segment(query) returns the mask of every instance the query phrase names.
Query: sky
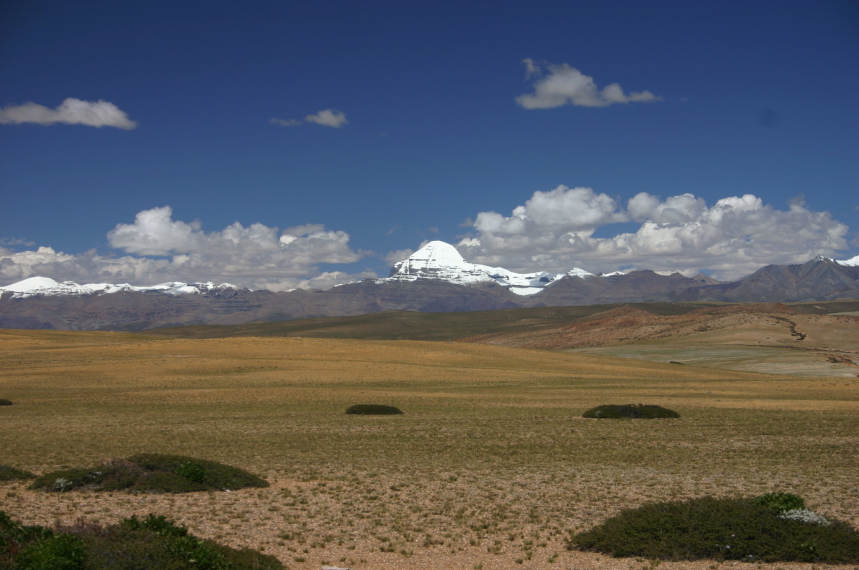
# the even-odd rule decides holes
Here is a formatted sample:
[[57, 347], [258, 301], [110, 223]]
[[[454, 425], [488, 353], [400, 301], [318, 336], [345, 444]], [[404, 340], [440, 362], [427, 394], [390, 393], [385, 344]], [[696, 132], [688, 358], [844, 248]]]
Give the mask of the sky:
[[768, 264], [801, 263], [818, 255], [845, 260], [859, 254], [859, 4], [854, 0], [705, 1], [328, 1], [186, 2], [179, 0], [56, 2], [9, 0], [0, 6], [0, 287], [36, 275], [85, 283], [227, 282], [256, 289], [325, 288], [363, 278], [388, 275], [389, 267], [433, 239], [452, 243], [468, 261], [520, 271], [567, 271], [577, 266], [593, 273], [647, 268], [735, 280]]

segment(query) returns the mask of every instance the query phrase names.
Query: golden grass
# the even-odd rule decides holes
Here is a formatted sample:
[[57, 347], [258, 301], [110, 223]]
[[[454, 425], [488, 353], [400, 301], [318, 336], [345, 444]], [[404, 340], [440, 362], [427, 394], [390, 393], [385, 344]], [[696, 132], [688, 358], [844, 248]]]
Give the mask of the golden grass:
[[[362, 568], [555, 568], [609, 566], [610, 560], [562, 550], [566, 529], [586, 528], [627, 507], [649, 501], [706, 495], [753, 495], [774, 490], [797, 492], [821, 514], [859, 524], [859, 379], [774, 376], [586, 355], [447, 343], [276, 338], [162, 340], [112, 333], [73, 333], [0, 330], [0, 396], [15, 403], [0, 409], [0, 462], [39, 473], [144, 452], [176, 453], [220, 461], [269, 476], [271, 489], [175, 496], [74, 493], [49, 495], [26, 490], [22, 483], [0, 486], [0, 508], [30, 523], [70, 522], [80, 515], [110, 523], [124, 516], [154, 512], [182, 521], [198, 534], [241, 546], [262, 547], [294, 568], [312, 568], [324, 563]], [[581, 412], [602, 403], [655, 403], [681, 412], [680, 420], [628, 421], [584, 420]], [[391, 404], [406, 412], [401, 416], [345, 416], [345, 408], [356, 403]], [[621, 568], [641, 568], [641, 562], [621, 561]]]

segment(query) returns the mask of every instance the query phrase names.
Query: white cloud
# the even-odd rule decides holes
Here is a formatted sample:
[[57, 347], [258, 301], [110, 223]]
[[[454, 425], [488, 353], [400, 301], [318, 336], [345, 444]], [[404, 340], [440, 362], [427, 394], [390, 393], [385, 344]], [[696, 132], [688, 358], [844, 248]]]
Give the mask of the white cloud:
[[579, 187], [570, 189], [562, 184], [553, 190], [546, 192], [538, 191], [523, 205], [515, 208], [509, 218], [493, 212], [480, 212], [472, 224], [479, 232], [497, 235], [536, 235], [544, 233], [587, 232], [607, 223], [626, 221], [626, 216], [617, 211], [617, 202], [606, 194], [597, 194], [592, 189]]
[[326, 109], [320, 111], [314, 115], [307, 115], [304, 120], [313, 123], [335, 128], [339, 128], [348, 123], [345, 113], [331, 109]]
[[299, 126], [303, 124], [303, 122], [299, 120], [295, 119], [291, 119], [287, 120], [275, 118], [271, 118], [269, 122], [273, 124], [281, 126], [290, 127]]
[[521, 61], [526, 65], [526, 79], [533, 77], [538, 77], [542, 75], [542, 70], [539, 65], [539, 64], [530, 58], [526, 58]]
[[322, 263], [352, 263], [365, 256], [365, 252], [356, 252], [349, 247], [349, 236], [346, 232], [326, 230], [322, 225], [306, 225], [287, 228], [282, 231], [259, 223], [245, 227], [237, 222], [220, 231], [204, 232], [199, 221], [189, 223], [172, 219], [172, 208], [167, 206], [138, 212], [133, 224], [119, 224], [106, 235], [111, 246], [129, 255], [118, 256], [101, 255], [93, 250], [74, 256], [43, 247], [37, 250], [14, 253], [0, 250], [0, 278], [6, 285], [35, 275], [50, 277], [58, 281], [129, 283], [136, 285], [148, 285], [169, 281], [205, 281], [228, 282], [241, 286], [279, 290], [300, 287], [318, 287], [350, 281], [355, 277], [342, 272], [322, 273], [316, 266]]
[[271, 118], [269, 121], [270, 124], [287, 127], [292, 127], [299, 126], [305, 123], [312, 123], [334, 128], [340, 128], [349, 123], [346, 117], [345, 113], [331, 109], [324, 109], [315, 114], [305, 116], [304, 120], [292, 119], [284, 120], [286, 119]]
[[648, 91], [625, 93], [618, 83], [613, 83], [599, 90], [593, 78], [566, 64], [557, 65], [545, 64], [549, 72], [548, 76], [542, 76], [542, 68], [531, 59], [524, 59], [527, 77], [537, 76], [541, 78], [533, 83], [534, 93], [521, 95], [514, 100], [525, 109], [549, 109], [569, 104], [578, 106], [603, 107], [619, 103], [642, 102], [651, 102], [663, 99]]
[[388, 265], [392, 266], [396, 263], [404, 260], [410, 257], [415, 251], [411, 249], [404, 249], [392, 251], [387, 254], [383, 258]]
[[[624, 212], [613, 199], [586, 188], [569, 189], [561, 186], [550, 192], [536, 192], [525, 205], [515, 208], [510, 218], [492, 212], [479, 212], [473, 224], [475, 233], [464, 237], [457, 247], [468, 261], [521, 271], [544, 270], [565, 271], [577, 266], [592, 271], [612, 271], [621, 268], [647, 268], [657, 270], [678, 270], [691, 274], [700, 269], [711, 269], [717, 279], [735, 279], [751, 273], [764, 265], [802, 263], [819, 254], [832, 257], [835, 252], [846, 248], [847, 226], [831, 219], [830, 213], [810, 211], [802, 202], [793, 202], [787, 211], [772, 208], [753, 195], [723, 198], [710, 207], [700, 198], [687, 194], [661, 199], [642, 192], [630, 200]], [[606, 238], [593, 237], [594, 230], [605, 224], [632, 219], [641, 223], [636, 233], [622, 233]]]
[[74, 98], [66, 98], [60, 106], [52, 110], [45, 106], [30, 102], [15, 106], [10, 106], [0, 109], [0, 124], [34, 123], [44, 125], [49, 125], [57, 123], [78, 124], [96, 127], [108, 126], [128, 130], [136, 128], [137, 123], [128, 119], [127, 115], [112, 103], [101, 100], [94, 102], [81, 100]]

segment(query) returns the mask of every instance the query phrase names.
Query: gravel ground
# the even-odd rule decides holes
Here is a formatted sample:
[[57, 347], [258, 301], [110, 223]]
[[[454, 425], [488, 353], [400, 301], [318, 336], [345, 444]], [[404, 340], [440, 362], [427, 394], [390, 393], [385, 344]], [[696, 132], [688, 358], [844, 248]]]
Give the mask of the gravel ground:
[[[724, 483], [706, 478], [681, 482], [653, 472], [630, 477], [628, 485], [614, 485], [624, 474], [581, 471], [577, 477], [549, 477], [523, 473], [507, 473], [492, 482], [476, 474], [350, 473], [342, 470], [318, 477], [298, 479], [270, 473], [270, 488], [175, 495], [80, 492], [50, 493], [29, 490], [24, 482], [0, 484], [0, 508], [26, 524], [70, 524], [80, 518], [112, 524], [132, 515], [162, 514], [189, 527], [194, 534], [237, 547], [251, 547], [276, 556], [290, 569], [318, 569], [324, 566], [359, 570], [440, 569], [484, 570], [507, 569], [653, 569], [656, 565], [668, 569], [822, 569], [828, 566], [795, 563], [751, 564], [708, 560], [670, 563], [631, 558], [617, 559], [599, 554], [566, 550], [565, 539], [570, 531], [588, 528], [617, 513], [622, 508], [671, 495], [672, 500], [712, 493]], [[832, 501], [826, 488], [803, 495], [819, 513], [859, 525], [859, 497], [850, 494], [847, 501]], [[574, 504], [560, 497], [576, 497]]]

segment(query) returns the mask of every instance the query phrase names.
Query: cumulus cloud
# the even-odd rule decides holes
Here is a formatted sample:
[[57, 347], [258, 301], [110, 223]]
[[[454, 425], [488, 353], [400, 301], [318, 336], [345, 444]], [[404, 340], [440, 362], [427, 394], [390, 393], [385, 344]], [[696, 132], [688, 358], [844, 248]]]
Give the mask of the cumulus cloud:
[[334, 128], [339, 128], [348, 123], [345, 113], [329, 109], [319, 111], [316, 115], [307, 115], [304, 120], [308, 122], [314, 123]]
[[101, 100], [97, 101], [85, 101], [74, 98], [67, 98], [55, 110], [32, 102], [28, 102], [17, 106], [8, 106], [0, 109], [0, 124], [34, 123], [44, 125], [50, 125], [58, 123], [75, 124], [97, 127], [109, 126], [127, 130], [136, 129], [137, 122], [130, 120], [127, 115], [112, 103]]
[[138, 212], [133, 224], [119, 224], [107, 234], [109, 245], [127, 255], [102, 255], [93, 250], [73, 256], [45, 247], [18, 253], [0, 251], [0, 278], [6, 285], [35, 275], [50, 277], [60, 281], [127, 283], [144, 286], [169, 281], [204, 281], [227, 282], [246, 287], [279, 290], [301, 287], [322, 287], [350, 281], [355, 277], [342, 272], [323, 273], [316, 266], [322, 263], [342, 264], [356, 262], [367, 254], [349, 248], [349, 236], [346, 232], [326, 230], [324, 226], [315, 224], [291, 227], [281, 230], [258, 223], [246, 227], [237, 222], [220, 231], [204, 232], [200, 222], [186, 222], [172, 219], [172, 208], [167, 206]]
[[618, 205], [615, 199], [605, 194], [598, 194], [589, 188], [578, 187], [571, 189], [561, 184], [553, 190], [547, 192], [537, 191], [525, 204], [514, 209], [511, 216], [506, 217], [494, 212], [482, 212], [477, 215], [472, 226], [482, 233], [501, 236], [506, 235], [533, 236], [569, 232], [591, 232], [596, 228], [607, 223], [627, 221], [625, 214], [617, 211]]
[[524, 59], [527, 77], [541, 77], [533, 83], [534, 93], [521, 95], [514, 100], [525, 109], [549, 109], [569, 104], [577, 106], [602, 107], [620, 103], [641, 102], [650, 102], [663, 100], [649, 91], [625, 93], [618, 83], [609, 84], [600, 90], [591, 76], [584, 75], [581, 71], [566, 64], [558, 65], [547, 63], [548, 75], [544, 76], [542, 67], [530, 59]]
[[307, 123], [312, 123], [334, 128], [341, 128], [349, 122], [346, 117], [345, 113], [331, 109], [324, 109], [315, 114], [305, 116], [304, 120], [292, 119], [287, 120], [275, 118], [270, 119], [269, 123], [281, 126], [290, 127], [298, 126]]
[[[592, 271], [612, 271], [622, 268], [642, 268], [693, 273], [701, 269], [711, 269], [717, 279], [735, 279], [751, 273], [764, 265], [802, 263], [819, 254], [832, 257], [835, 252], [846, 248], [847, 227], [831, 218], [830, 213], [810, 211], [802, 201], [793, 201], [787, 210], [776, 210], [751, 194], [724, 198], [709, 207], [703, 199], [687, 194], [662, 199], [643, 192], [630, 199], [624, 209], [613, 199], [590, 189], [559, 187], [549, 192], [537, 192], [522, 206], [516, 207], [508, 218], [492, 212], [480, 212], [473, 223], [474, 232], [461, 240], [457, 247], [468, 261], [521, 271], [544, 270], [565, 271], [577, 266]], [[595, 230], [602, 225], [622, 221], [635, 221], [641, 224], [635, 233], [620, 233], [612, 237], [594, 237]]]
[[410, 257], [415, 251], [411, 249], [402, 249], [398, 250], [392, 251], [387, 254], [383, 258], [388, 265], [392, 266], [396, 263], [404, 260]]

